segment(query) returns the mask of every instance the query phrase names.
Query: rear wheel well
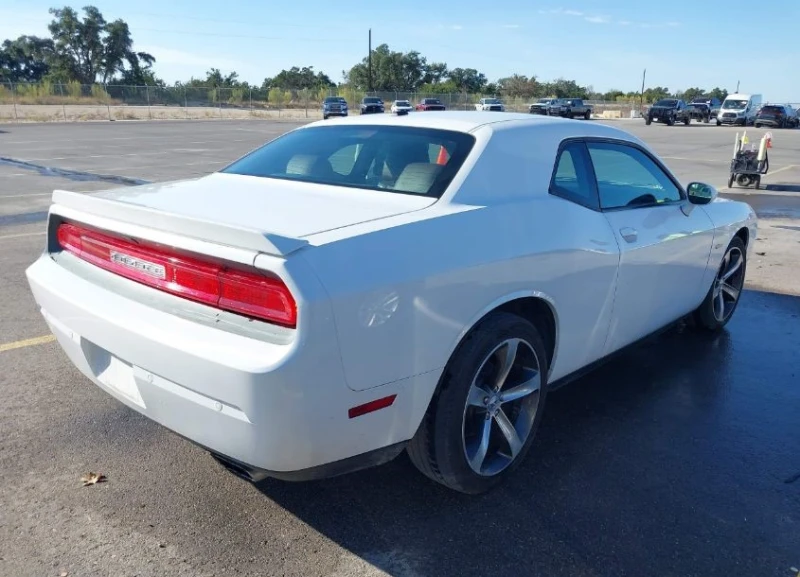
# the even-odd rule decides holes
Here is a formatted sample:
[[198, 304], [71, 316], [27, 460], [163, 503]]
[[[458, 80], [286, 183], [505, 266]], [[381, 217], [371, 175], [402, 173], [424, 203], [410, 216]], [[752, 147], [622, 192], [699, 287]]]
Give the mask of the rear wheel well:
[[555, 352], [556, 337], [557, 329], [555, 319], [555, 315], [549, 303], [543, 299], [535, 297], [524, 297], [507, 302], [494, 310], [497, 311], [503, 311], [518, 315], [535, 325], [540, 333], [544, 342], [547, 355], [548, 367], [551, 367]]

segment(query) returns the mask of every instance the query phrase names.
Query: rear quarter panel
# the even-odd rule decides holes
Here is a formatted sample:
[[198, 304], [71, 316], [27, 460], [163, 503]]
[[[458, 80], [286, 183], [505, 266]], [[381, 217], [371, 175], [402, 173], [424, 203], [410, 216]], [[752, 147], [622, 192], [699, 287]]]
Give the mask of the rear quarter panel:
[[377, 226], [361, 226], [309, 238], [313, 246], [301, 253], [318, 274], [331, 299], [348, 386], [358, 391], [412, 376], [433, 372], [440, 373], [463, 336], [483, 315], [504, 302], [523, 296], [539, 296], [550, 303], [555, 312], [559, 337], [550, 377], [555, 379], [583, 366], [601, 353], [609, 325], [619, 253], [614, 233], [603, 215], [546, 193], [559, 138], [554, 134], [549, 146], [538, 146], [534, 141], [510, 138], [484, 150], [466, 177], [435, 206], [417, 213], [384, 220]]

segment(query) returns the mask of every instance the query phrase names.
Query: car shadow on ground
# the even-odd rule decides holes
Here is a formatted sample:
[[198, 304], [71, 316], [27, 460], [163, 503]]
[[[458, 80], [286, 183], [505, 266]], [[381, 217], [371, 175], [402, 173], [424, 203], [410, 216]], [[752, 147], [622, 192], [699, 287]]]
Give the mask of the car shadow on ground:
[[527, 459], [508, 483], [483, 496], [466, 496], [449, 491], [416, 472], [405, 453], [387, 465], [324, 481], [297, 484], [268, 480], [256, 485], [262, 493], [341, 546], [389, 575], [617, 575], [695, 575], [762, 574], [765, 567], [786, 568], [797, 561], [796, 541], [791, 537], [800, 514], [797, 486], [787, 481], [800, 470], [795, 443], [800, 402], [796, 356], [800, 346], [800, 297], [748, 290], [726, 331], [710, 337], [684, 325], [636, 347], [591, 374], [549, 395], [541, 429]]
[[800, 193], [800, 185], [795, 184], [781, 183], [776, 183], [772, 184], [768, 184], [762, 187], [762, 190], [771, 191], [787, 192]]

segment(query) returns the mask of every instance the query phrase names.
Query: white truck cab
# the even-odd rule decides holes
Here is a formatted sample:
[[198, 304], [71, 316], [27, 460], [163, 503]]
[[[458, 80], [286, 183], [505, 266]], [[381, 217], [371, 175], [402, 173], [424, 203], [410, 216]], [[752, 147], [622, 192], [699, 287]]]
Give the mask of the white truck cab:
[[757, 95], [737, 93], [728, 95], [723, 102], [718, 113], [716, 122], [717, 126], [724, 124], [740, 125], [745, 126], [754, 124], [755, 118], [762, 104], [762, 97], [759, 93]]

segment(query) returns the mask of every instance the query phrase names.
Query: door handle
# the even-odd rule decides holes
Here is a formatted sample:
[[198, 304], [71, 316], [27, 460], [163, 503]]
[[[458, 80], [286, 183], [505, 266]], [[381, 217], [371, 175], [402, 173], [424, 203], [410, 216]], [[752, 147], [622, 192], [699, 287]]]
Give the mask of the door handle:
[[620, 228], [620, 233], [623, 239], [628, 242], [631, 243], [636, 241], [638, 237], [638, 233], [635, 229], [627, 227]]

